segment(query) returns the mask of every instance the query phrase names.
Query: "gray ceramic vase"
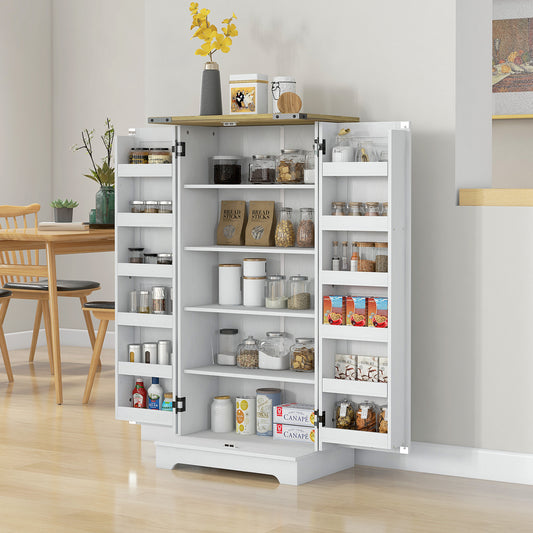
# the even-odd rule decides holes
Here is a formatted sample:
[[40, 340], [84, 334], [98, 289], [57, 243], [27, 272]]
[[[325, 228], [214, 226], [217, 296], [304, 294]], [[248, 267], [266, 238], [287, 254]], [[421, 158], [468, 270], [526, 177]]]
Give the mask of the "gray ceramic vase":
[[206, 62], [202, 77], [200, 115], [222, 115], [222, 107], [221, 88], [219, 67], [216, 62]]

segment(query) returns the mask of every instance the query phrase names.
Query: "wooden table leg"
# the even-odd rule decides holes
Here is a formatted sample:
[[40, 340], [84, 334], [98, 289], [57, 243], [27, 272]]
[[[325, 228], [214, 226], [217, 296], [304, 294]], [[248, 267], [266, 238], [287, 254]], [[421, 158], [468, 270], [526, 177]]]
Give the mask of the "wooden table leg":
[[62, 378], [60, 352], [59, 322], [58, 313], [57, 280], [56, 271], [55, 252], [53, 243], [46, 242], [46, 250], [48, 273], [49, 301], [53, 357], [54, 363], [54, 375], [56, 395], [56, 403], [59, 405], [63, 403], [62, 384]]
[[7, 347], [3, 330], [3, 323], [7, 310], [9, 303], [9, 299], [5, 299], [2, 303], [0, 309], [0, 347], [9, 383], [14, 381]]

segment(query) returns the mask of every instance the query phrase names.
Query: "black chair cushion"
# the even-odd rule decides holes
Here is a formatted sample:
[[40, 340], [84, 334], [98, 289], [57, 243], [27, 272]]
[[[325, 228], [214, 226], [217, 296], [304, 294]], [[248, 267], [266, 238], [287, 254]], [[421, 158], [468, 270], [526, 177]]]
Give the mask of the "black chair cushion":
[[[57, 288], [58, 292], [75, 291], [81, 290], [96, 289], [100, 288], [99, 282], [80, 280], [57, 280]], [[48, 291], [48, 280], [42, 280], [38, 282], [9, 282], [4, 285], [4, 289], [34, 290], [43, 291]]]
[[113, 301], [95, 301], [91, 302], [88, 302], [84, 304], [85, 309], [86, 308], [95, 309], [115, 309], [115, 302]]
[[10, 291], [6, 290], [4, 290], [0, 289], [0, 298], [3, 298], [11, 296], [13, 294]]

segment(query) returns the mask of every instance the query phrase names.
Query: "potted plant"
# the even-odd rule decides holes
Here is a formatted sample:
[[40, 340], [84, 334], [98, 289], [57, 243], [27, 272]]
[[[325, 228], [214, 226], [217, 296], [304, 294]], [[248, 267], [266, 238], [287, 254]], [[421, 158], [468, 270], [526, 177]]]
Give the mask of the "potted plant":
[[75, 151], [80, 150], [86, 150], [91, 160], [92, 166], [88, 174], [83, 175], [99, 184], [100, 188], [96, 195], [96, 224], [114, 224], [114, 208], [115, 194], [114, 190], [115, 176], [115, 170], [111, 165], [114, 137], [115, 133], [114, 128], [109, 118], [107, 118], [105, 123], [106, 127], [104, 134], [100, 137], [104, 145], [106, 152], [101, 164], [96, 164], [93, 151], [92, 142], [95, 130], [90, 130], [86, 129], [82, 131], [82, 146], [75, 145], [71, 148]]
[[73, 218], [73, 209], [79, 205], [79, 202], [69, 199], [62, 200], [59, 199], [52, 201], [50, 205], [54, 208], [54, 222], [72, 222]]

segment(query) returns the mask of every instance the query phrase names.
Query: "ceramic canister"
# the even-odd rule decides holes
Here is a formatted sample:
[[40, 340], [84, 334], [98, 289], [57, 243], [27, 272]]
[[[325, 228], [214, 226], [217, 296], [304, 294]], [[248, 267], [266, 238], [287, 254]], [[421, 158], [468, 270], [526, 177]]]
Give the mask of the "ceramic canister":
[[273, 436], [273, 408], [278, 405], [281, 405], [281, 389], [277, 388], [259, 388], [256, 392], [256, 425], [257, 435], [262, 436]]
[[219, 305], [240, 305], [242, 301], [241, 284], [242, 266], [239, 264], [219, 264]]
[[246, 435], [251, 435], [255, 434], [256, 426], [256, 398], [251, 396], [244, 397], [236, 397], [236, 433]]
[[261, 277], [243, 277], [243, 305], [253, 307], [265, 307], [265, 288], [266, 276]]
[[266, 277], [266, 258], [243, 258], [243, 277]]

